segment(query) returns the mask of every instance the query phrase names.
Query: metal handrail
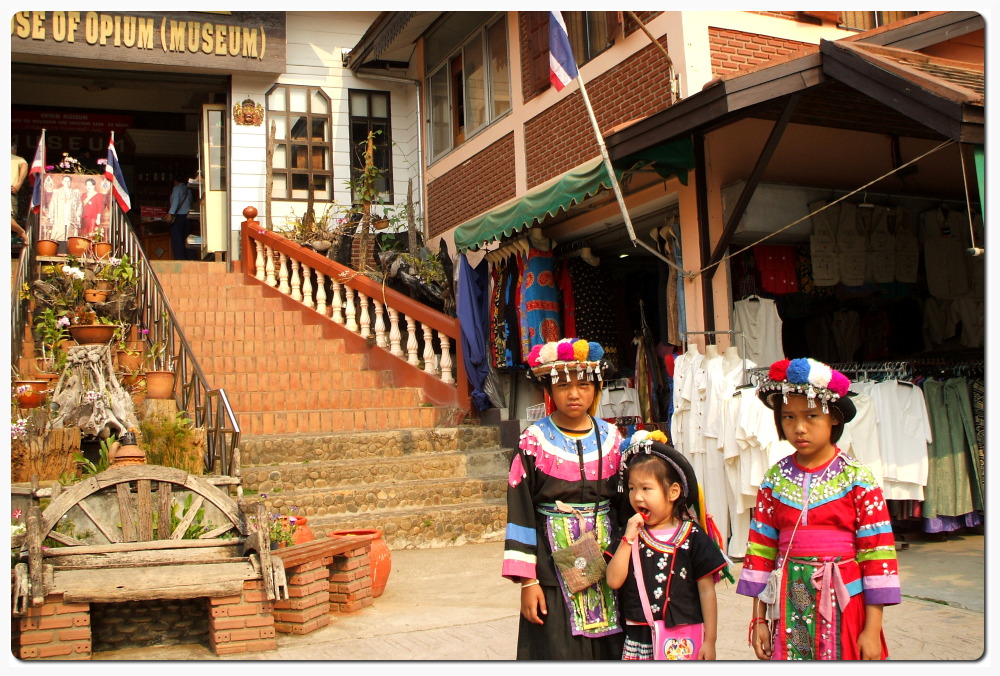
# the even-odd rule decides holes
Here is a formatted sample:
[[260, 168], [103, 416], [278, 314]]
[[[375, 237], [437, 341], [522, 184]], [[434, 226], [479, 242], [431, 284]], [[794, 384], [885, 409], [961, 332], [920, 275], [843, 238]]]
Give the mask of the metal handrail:
[[[174, 396], [180, 409], [192, 414], [195, 425], [206, 429], [205, 472], [236, 477], [240, 471], [238, 450], [240, 427], [223, 388], [212, 389], [197, 360], [156, 275], [130, 223], [116, 203], [112, 201], [110, 221], [106, 238], [112, 245], [117, 255], [127, 254], [137, 273], [136, 299], [139, 315], [138, 324], [149, 330], [149, 341], [163, 343], [174, 372]], [[22, 252], [12, 297], [12, 331], [11, 335], [12, 367], [17, 365], [22, 352], [24, 331], [27, 315], [24, 304], [20, 299], [20, 289], [35, 266], [34, 242], [38, 224], [38, 215], [30, 214], [28, 220], [26, 250]]]

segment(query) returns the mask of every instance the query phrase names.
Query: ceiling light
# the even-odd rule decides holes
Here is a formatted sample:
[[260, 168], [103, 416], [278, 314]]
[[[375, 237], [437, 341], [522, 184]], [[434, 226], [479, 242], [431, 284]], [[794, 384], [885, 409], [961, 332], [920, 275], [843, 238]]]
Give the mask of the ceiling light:
[[628, 253], [624, 253], [619, 255], [619, 258], [626, 258], [630, 255]]

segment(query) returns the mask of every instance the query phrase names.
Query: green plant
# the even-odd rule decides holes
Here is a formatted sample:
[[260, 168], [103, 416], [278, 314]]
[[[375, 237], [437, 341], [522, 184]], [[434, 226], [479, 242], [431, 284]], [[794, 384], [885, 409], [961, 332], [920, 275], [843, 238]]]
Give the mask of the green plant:
[[168, 466], [184, 470], [191, 474], [201, 474], [204, 470], [204, 461], [202, 455], [202, 449], [198, 443], [193, 422], [184, 411], [180, 411], [172, 417], [151, 417], [140, 422], [139, 429], [141, 438], [139, 442], [149, 464]]
[[269, 537], [271, 542], [277, 544], [284, 544], [288, 546], [292, 545], [294, 541], [294, 534], [297, 529], [295, 516], [284, 517], [278, 514], [272, 514], [268, 526]]
[[[181, 539], [197, 539], [216, 527], [210, 522], [204, 522], [204, 508], [199, 508], [196, 512], [192, 521], [183, 534]], [[183, 506], [175, 497], [172, 502], [169, 527], [171, 534], [176, 529], [193, 504], [194, 495], [190, 493], [184, 499]], [[154, 529], [158, 527], [158, 514], [153, 511]], [[158, 539], [161, 534], [157, 533]]]
[[109, 257], [106, 262], [98, 263], [96, 275], [97, 279], [110, 282], [115, 290], [120, 293], [127, 291], [134, 287], [138, 279], [136, 270], [127, 254], [123, 254], [121, 258]]
[[159, 371], [173, 371], [174, 356], [166, 354], [167, 346], [167, 341], [156, 341], [149, 346], [144, 357], [144, 361], [148, 370]]

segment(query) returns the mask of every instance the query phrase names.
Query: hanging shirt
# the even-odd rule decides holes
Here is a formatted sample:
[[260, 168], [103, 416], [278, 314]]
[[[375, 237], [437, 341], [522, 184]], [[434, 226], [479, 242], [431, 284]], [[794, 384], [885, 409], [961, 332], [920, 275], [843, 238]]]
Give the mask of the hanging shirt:
[[968, 234], [969, 226], [965, 214], [954, 210], [932, 209], [921, 214], [920, 239], [924, 252], [924, 260], [928, 291], [933, 296], [943, 299], [955, 299], [966, 295], [972, 290], [967, 260]]
[[928, 414], [922, 391], [918, 387], [901, 384], [895, 380], [888, 380], [872, 386], [870, 393], [876, 407], [880, 451], [883, 462], [886, 498], [897, 500], [923, 500], [928, 473], [928, 460], [927, 445], [933, 438]]
[[770, 294], [779, 295], [798, 292], [799, 288], [794, 246], [782, 245], [758, 245], [753, 248], [755, 258], [760, 274], [762, 290]]
[[746, 358], [763, 366], [768, 366], [774, 362], [784, 358], [782, 342], [782, 321], [778, 314], [774, 300], [763, 298], [741, 300], [734, 303], [732, 329], [743, 331], [746, 339]]

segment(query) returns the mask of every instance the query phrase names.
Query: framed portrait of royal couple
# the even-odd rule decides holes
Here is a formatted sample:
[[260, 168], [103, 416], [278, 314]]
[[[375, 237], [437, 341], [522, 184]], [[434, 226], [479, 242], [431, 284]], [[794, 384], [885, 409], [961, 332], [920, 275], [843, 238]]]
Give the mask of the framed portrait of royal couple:
[[42, 238], [61, 241], [73, 236], [93, 238], [97, 231], [103, 232], [110, 219], [111, 182], [101, 174], [70, 174], [48, 173], [43, 180], [40, 219]]

